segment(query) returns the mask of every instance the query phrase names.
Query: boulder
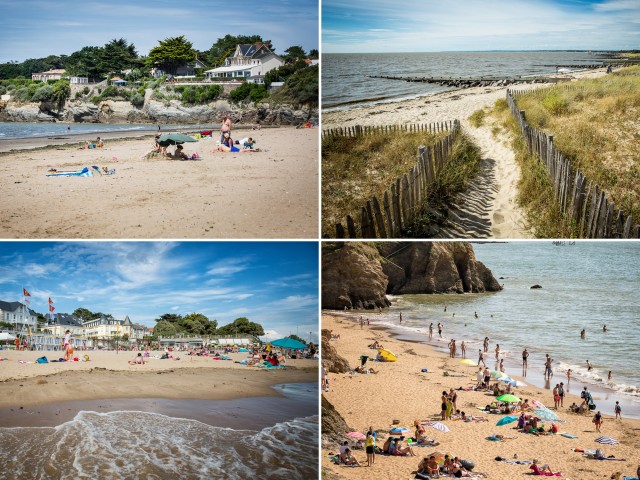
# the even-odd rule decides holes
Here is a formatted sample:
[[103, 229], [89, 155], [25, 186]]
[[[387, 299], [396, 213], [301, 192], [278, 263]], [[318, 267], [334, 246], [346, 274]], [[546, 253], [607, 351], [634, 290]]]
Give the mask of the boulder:
[[328, 372], [335, 373], [347, 373], [351, 370], [348, 361], [337, 353], [336, 349], [331, 344], [331, 331], [327, 329], [322, 329], [322, 342], [321, 346], [322, 350], [322, 363], [326, 368]]
[[537, 284], [534, 285], [529, 288], [532, 289], [542, 289], [543, 287], [541, 285]]

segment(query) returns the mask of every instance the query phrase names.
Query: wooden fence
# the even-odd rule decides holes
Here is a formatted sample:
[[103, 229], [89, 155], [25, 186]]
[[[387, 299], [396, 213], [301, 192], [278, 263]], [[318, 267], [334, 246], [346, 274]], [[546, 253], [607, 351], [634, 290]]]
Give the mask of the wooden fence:
[[632, 216], [625, 216], [621, 209], [616, 212], [614, 204], [600, 187], [592, 181], [588, 180], [579, 169], [575, 168], [563, 154], [557, 151], [553, 143], [553, 135], [549, 135], [529, 125], [525, 116], [525, 111], [518, 109], [513, 95], [524, 93], [530, 93], [507, 90], [507, 102], [512, 113], [518, 122], [522, 134], [526, 142], [529, 153], [535, 155], [545, 164], [553, 185], [554, 196], [569, 221], [575, 224], [578, 238], [640, 238], [640, 225], [634, 225]]
[[426, 125], [419, 125], [396, 127], [353, 127], [345, 129], [335, 129], [322, 135], [339, 135], [341, 131], [345, 136], [366, 135], [375, 131], [385, 133], [423, 131], [434, 132], [447, 131], [450, 132], [433, 146], [419, 146], [416, 165], [400, 178], [397, 178], [381, 196], [381, 202], [375, 195], [359, 210], [359, 226], [351, 215], [346, 216], [346, 230], [342, 223], [336, 224], [336, 238], [374, 238], [401, 238], [403, 229], [415, 220], [416, 216], [422, 209], [424, 200], [427, 198], [438, 175], [449, 158], [453, 143], [460, 131], [460, 121], [455, 121]]
[[353, 137], [365, 135], [380, 134], [390, 135], [400, 133], [428, 132], [433, 134], [453, 129], [453, 121], [443, 122], [427, 124], [410, 124], [398, 125], [376, 126], [354, 126], [341, 128], [327, 129], [323, 130], [322, 135], [323, 139], [333, 136], [348, 137]]

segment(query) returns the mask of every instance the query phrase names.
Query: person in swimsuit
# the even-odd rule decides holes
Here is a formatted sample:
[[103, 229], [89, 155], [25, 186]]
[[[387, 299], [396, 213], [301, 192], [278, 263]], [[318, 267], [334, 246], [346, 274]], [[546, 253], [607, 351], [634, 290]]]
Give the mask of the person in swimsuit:
[[526, 373], [528, 365], [528, 358], [529, 354], [526, 348], [525, 348], [522, 353], [522, 360], [523, 372], [523, 376], [526, 376]]
[[225, 143], [225, 132], [230, 137], [231, 133], [232, 123], [230, 118], [228, 115], [224, 115], [222, 119], [222, 122], [220, 130], [221, 136], [220, 143], [223, 144]]
[[241, 150], [233, 144], [233, 141], [228, 133], [224, 133], [222, 136], [223, 140], [219, 148], [220, 151], [227, 152], [238, 152]]

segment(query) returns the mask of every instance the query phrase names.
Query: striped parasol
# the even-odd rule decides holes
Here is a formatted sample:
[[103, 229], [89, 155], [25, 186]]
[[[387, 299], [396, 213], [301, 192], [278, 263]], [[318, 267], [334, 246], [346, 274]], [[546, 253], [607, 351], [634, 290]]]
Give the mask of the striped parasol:
[[595, 442], [603, 444], [612, 445], [616, 445], [620, 443], [615, 439], [611, 437], [606, 436], [602, 436], [595, 439]]
[[366, 439], [365, 435], [360, 432], [356, 432], [354, 431], [346, 434], [346, 436], [357, 439], [361, 440], [365, 440]]
[[558, 418], [557, 414], [546, 408], [542, 408], [538, 409], [536, 409], [533, 413], [539, 418], [542, 420], [553, 421], [557, 420]]

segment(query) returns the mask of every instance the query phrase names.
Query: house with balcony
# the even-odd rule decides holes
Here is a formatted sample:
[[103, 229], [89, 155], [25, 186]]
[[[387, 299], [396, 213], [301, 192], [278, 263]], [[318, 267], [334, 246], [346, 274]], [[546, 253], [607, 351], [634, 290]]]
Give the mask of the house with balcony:
[[0, 301], [0, 321], [3, 322], [13, 324], [15, 327], [16, 331], [26, 331], [29, 327], [32, 331], [36, 331], [37, 327], [37, 317], [35, 313], [22, 303], [18, 302], [12, 302]]
[[239, 79], [257, 83], [264, 83], [264, 75], [268, 72], [283, 65], [284, 61], [281, 57], [272, 52], [265, 44], [259, 42], [254, 44], [238, 44], [233, 54], [225, 59], [222, 66], [209, 70], [205, 72], [205, 77], [210, 80], [217, 79]]

